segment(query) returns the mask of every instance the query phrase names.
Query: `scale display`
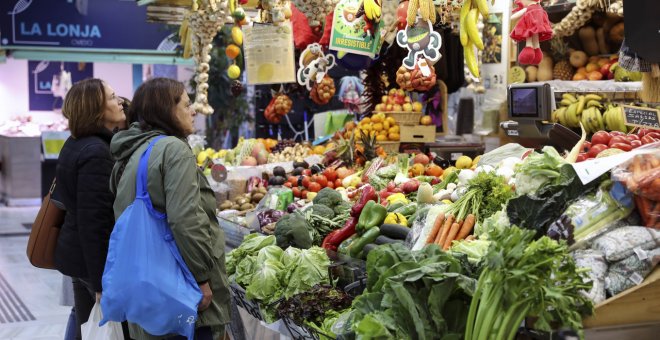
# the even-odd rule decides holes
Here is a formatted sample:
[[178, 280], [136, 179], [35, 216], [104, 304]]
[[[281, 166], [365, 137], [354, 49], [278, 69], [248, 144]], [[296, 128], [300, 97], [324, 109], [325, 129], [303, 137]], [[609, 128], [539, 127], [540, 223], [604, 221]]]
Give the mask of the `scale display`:
[[538, 96], [536, 88], [512, 88], [511, 91], [512, 108], [511, 113], [512, 117], [523, 117], [527, 118], [534, 117], [538, 117], [539, 113]]

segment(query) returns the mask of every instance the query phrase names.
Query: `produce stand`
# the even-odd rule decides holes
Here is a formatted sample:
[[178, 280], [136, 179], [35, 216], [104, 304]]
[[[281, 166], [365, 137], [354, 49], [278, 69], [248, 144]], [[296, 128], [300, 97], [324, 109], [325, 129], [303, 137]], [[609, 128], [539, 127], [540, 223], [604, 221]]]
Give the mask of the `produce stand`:
[[660, 268], [656, 268], [653, 273], [646, 278], [643, 283], [619, 294], [595, 306], [594, 315], [584, 320], [584, 324], [585, 328], [596, 328], [660, 322]]

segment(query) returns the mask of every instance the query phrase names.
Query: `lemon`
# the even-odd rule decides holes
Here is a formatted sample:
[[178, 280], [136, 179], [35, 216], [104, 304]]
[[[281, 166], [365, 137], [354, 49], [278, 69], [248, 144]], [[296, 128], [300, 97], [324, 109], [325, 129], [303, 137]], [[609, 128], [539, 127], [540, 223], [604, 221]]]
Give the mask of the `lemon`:
[[480, 155], [476, 157], [475, 157], [472, 162], [472, 167], [476, 167], [477, 166], [479, 161], [480, 161], [481, 155]]
[[461, 169], [467, 169], [471, 167], [472, 165], [472, 159], [468, 156], [463, 155], [458, 158], [456, 162], [456, 168]]
[[201, 151], [197, 156], [197, 162], [198, 164], [202, 164], [206, 161], [209, 156], [209, 154], [205, 151]]
[[240, 69], [237, 65], [232, 65], [228, 68], [227, 72], [230, 79], [236, 79], [240, 77], [241, 70]]

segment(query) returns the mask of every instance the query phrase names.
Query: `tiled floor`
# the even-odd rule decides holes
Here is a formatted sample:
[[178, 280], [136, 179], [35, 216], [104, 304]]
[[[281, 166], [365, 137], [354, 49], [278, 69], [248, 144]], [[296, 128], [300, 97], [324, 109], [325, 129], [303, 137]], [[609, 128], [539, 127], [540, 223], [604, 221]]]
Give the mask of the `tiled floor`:
[[27, 260], [25, 253], [29, 230], [22, 225], [33, 221], [39, 208], [14, 208], [0, 207], [0, 340], [60, 340], [64, 338], [66, 324], [71, 307], [67, 307], [59, 305], [62, 288], [62, 275], [57, 271], [34, 268]]

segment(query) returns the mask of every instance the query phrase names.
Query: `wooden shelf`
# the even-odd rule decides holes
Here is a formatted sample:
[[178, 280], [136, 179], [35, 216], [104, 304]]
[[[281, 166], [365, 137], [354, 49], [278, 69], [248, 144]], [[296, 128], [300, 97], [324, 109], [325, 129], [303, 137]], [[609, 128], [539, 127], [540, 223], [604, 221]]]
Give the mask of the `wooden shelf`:
[[585, 328], [595, 328], [625, 325], [648, 323], [660, 322], [660, 268], [655, 268], [655, 270], [639, 285], [629, 289], [595, 306], [594, 315], [584, 320], [583, 324]]

